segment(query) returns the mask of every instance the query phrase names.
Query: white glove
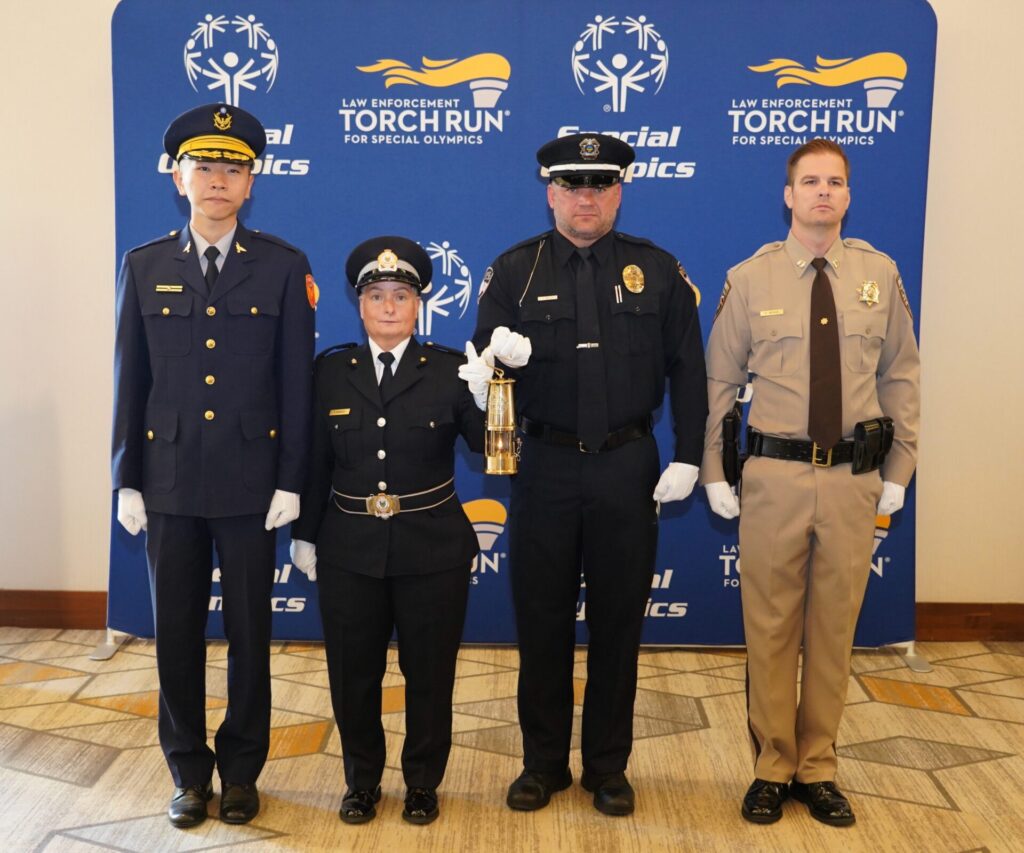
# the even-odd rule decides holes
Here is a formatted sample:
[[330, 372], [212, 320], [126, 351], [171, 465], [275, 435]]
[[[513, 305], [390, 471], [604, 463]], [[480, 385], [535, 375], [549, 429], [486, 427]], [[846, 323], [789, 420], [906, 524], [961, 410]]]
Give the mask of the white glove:
[[697, 480], [699, 470], [697, 466], [685, 463], [673, 462], [666, 467], [659, 480], [653, 493], [653, 500], [660, 502], [668, 502], [682, 500], [690, 495]]
[[724, 481], [704, 484], [711, 511], [723, 518], [730, 519], [738, 517], [740, 513], [740, 505], [734, 488]]
[[905, 491], [905, 487], [889, 481], [883, 481], [883, 490], [876, 511], [877, 515], [890, 516], [901, 509], [904, 505]]
[[506, 327], [500, 326], [493, 330], [489, 348], [493, 352], [493, 357], [501, 361], [510, 368], [520, 368], [526, 365], [532, 353], [532, 347], [530, 339], [518, 333], [512, 332]]
[[279, 490], [275, 490], [273, 495], [265, 522], [265, 527], [267, 531], [284, 526], [297, 518], [300, 513], [300, 496], [295, 493]]
[[307, 576], [310, 581], [316, 581], [317, 576], [316, 569], [317, 558], [315, 544], [302, 540], [292, 539], [290, 546], [290, 556], [294, 567]]
[[467, 362], [459, 367], [458, 372], [459, 378], [466, 382], [473, 396], [477, 406], [481, 410], [486, 410], [488, 391], [488, 382], [493, 376], [493, 356], [489, 365], [486, 358], [491, 354], [489, 348], [485, 348], [482, 354], [477, 354], [475, 347], [471, 341], [467, 341], [465, 351], [467, 358]]
[[147, 529], [148, 520], [141, 491], [129, 488], [120, 488], [118, 494], [117, 521], [133, 536], [137, 535], [139, 531]]

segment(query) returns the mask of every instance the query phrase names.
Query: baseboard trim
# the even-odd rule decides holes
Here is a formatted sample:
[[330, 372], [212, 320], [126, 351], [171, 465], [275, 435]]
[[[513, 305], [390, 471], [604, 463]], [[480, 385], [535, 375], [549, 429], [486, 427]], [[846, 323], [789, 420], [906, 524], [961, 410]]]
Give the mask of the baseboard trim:
[[1024, 603], [985, 603], [917, 602], [916, 607], [916, 633], [918, 641], [1024, 641]]
[[15, 590], [0, 590], [0, 626], [36, 628], [87, 629], [101, 629], [106, 626], [107, 606], [107, 591]]
[[[916, 607], [916, 639], [920, 641], [1024, 641], [1024, 603], [977, 603], [917, 602]], [[0, 625], [32, 628], [101, 629], [106, 626], [107, 592], [48, 590], [0, 590]]]

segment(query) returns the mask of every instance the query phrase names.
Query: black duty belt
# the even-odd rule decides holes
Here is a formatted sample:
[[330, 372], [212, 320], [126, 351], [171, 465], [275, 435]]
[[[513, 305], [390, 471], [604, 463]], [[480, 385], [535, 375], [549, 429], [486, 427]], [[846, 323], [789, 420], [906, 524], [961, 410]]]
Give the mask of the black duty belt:
[[854, 441], [841, 441], [828, 451], [811, 441], [786, 439], [764, 434], [754, 428], [748, 427], [747, 438], [747, 451], [749, 456], [761, 456], [791, 461], [807, 462], [817, 467], [827, 467], [852, 462]]
[[652, 432], [652, 419], [649, 417], [630, 423], [610, 433], [597, 451], [585, 448], [577, 435], [522, 417], [519, 424], [521, 430], [526, 436], [538, 438], [549, 444], [574, 447], [585, 453], [595, 453], [613, 450], [627, 443], [645, 437]]
[[341, 493], [332, 488], [332, 498], [337, 508], [344, 513], [350, 514], [374, 516], [384, 520], [400, 513], [422, 511], [439, 506], [455, 496], [452, 477], [446, 482], [422, 491], [403, 495], [389, 494], [382, 492], [367, 496], [354, 496]]

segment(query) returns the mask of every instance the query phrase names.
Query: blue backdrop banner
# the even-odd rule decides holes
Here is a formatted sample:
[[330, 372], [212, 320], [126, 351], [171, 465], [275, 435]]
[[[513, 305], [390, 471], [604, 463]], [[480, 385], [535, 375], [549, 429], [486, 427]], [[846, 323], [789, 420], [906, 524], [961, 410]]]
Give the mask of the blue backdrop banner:
[[[789, 230], [782, 194], [786, 159], [792, 148], [818, 135], [841, 142], [852, 160], [852, 199], [843, 234], [865, 239], [897, 260], [915, 315], [920, 304], [924, 218], [936, 36], [935, 14], [924, 0], [634, 0], [498, 3], [326, 0], [176, 0], [122, 0], [113, 17], [117, 254], [186, 223], [189, 211], [173, 186], [160, 140], [171, 117], [202, 103], [224, 100], [255, 113], [267, 128], [268, 141], [243, 218], [247, 226], [276, 234], [306, 250], [319, 286], [318, 349], [364, 337], [343, 266], [350, 248], [372, 235], [395, 232], [419, 241], [434, 259], [435, 280], [423, 299], [418, 336], [461, 348], [472, 333], [481, 280], [492, 259], [513, 243], [552, 227], [534, 151], [553, 137], [587, 130], [614, 134], [634, 145], [638, 157], [627, 173], [617, 228], [652, 240], [677, 256], [700, 291], [701, 325], [707, 337], [726, 270]], [[643, 641], [664, 644], [742, 644], [737, 526], [711, 515], [700, 489], [694, 498], [662, 509], [656, 574]], [[483, 476], [481, 458], [462, 452], [457, 461], [457, 488], [480, 539], [464, 639], [476, 642], [515, 642], [508, 576], [508, 478]], [[902, 513], [877, 520], [872, 570], [856, 643], [869, 646], [914, 639], [914, 487]], [[153, 631], [143, 540], [126, 535], [112, 515], [108, 625], [146, 637]], [[281, 536], [273, 604], [275, 637], [297, 639], [321, 637], [315, 586], [288, 564], [287, 541]], [[216, 571], [208, 634], [224, 636]], [[672, 429], [661, 413], [655, 429], [666, 463]], [[580, 601], [579, 637], [585, 641], [585, 602]]]

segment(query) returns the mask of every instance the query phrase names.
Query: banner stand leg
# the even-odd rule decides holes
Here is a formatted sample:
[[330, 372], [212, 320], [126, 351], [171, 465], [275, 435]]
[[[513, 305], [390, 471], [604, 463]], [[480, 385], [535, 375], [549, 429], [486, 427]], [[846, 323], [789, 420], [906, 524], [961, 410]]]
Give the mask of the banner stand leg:
[[915, 641], [910, 641], [891, 644], [891, 647], [895, 649], [903, 656], [905, 664], [914, 672], [923, 673], [932, 672], [933, 668], [927, 659], [917, 653]]
[[106, 630], [105, 638], [100, 642], [89, 656], [89, 659], [98, 661], [109, 660], [118, 650], [125, 641], [129, 639], [130, 635], [112, 630], [108, 627]]

